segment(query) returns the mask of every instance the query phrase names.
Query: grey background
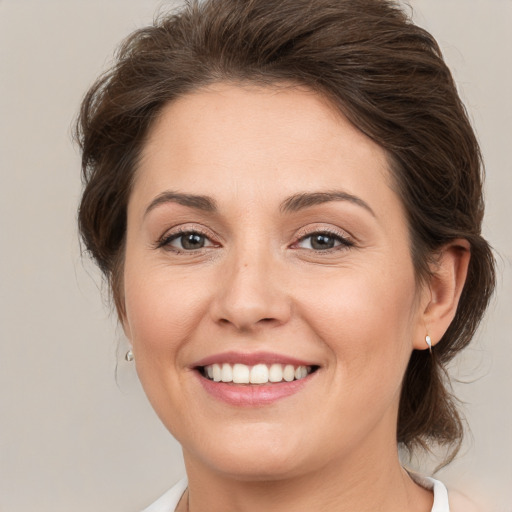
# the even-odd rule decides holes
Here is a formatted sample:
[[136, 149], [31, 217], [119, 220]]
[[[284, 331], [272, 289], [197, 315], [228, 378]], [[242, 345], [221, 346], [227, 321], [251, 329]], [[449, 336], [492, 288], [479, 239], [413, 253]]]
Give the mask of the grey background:
[[[79, 512], [115, 512], [140, 510], [179, 478], [183, 471], [179, 446], [166, 431], [147, 404], [132, 367], [122, 359], [127, 344], [102, 298], [102, 281], [91, 263], [81, 261], [75, 226], [75, 214], [80, 188], [78, 155], [70, 140], [70, 127], [83, 93], [107, 63], [118, 41], [134, 29], [149, 22], [162, 2], [147, 0], [0, 0], [0, 487], [0, 511]], [[486, 510], [512, 511], [512, 371], [512, 241], [510, 223], [512, 216], [512, 159], [510, 155], [512, 128], [512, 2], [508, 0], [412, 0], [416, 21], [436, 35], [457, 80], [479, 136], [487, 167], [487, 214], [484, 231], [499, 254], [500, 278], [498, 294], [476, 341], [453, 369], [457, 378], [474, 383], [455, 386], [463, 401], [473, 433], [457, 461], [439, 475], [448, 483], [487, 503]]]

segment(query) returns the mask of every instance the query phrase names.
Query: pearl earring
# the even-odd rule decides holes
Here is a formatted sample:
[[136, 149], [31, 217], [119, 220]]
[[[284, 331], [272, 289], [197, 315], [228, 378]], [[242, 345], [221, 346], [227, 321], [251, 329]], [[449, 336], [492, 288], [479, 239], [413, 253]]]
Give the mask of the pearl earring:
[[126, 352], [125, 359], [126, 361], [131, 362], [134, 360], [134, 355], [132, 350], [131, 349]]
[[428, 346], [430, 353], [432, 353], [432, 342], [430, 336], [427, 334], [425, 338], [425, 341]]

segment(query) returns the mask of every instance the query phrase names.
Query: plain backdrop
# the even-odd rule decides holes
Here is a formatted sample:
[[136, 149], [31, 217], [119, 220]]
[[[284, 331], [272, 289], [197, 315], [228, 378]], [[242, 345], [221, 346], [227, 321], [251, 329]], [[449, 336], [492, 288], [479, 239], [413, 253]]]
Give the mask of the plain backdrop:
[[[183, 474], [180, 448], [159, 422], [142, 393], [133, 366], [123, 360], [127, 343], [104, 301], [105, 294], [98, 273], [90, 262], [81, 260], [75, 223], [77, 202], [80, 194], [79, 157], [70, 139], [71, 126], [84, 91], [108, 63], [116, 44], [132, 30], [150, 22], [157, 8], [165, 4], [151, 0], [0, 0], [0, 477], [0, 512], [135, 512], [146, 506]], [[439, 475], [448, 485], [464, 488], [467, 493], [487, 503], [486, 510], [508, 512], [512, 511], [512, 321], [512, 161], [511, 155], [512, 138], [512, 2], [508, 0], [411, 0], [416, 21], [436, 36], [452, 69], [480, 139], [487, 168], [485, 233], [498, 253], [500, 276], [497, 296], [474, 344], [454, 365], [454, 376], [469, 383], [456, 385], [473, 432], [457, 461]]]

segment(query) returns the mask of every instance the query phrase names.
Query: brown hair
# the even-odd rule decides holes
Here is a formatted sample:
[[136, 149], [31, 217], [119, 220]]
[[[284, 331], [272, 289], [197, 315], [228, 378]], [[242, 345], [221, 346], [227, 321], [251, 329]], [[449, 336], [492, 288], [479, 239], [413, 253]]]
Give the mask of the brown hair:
[[77, 125], [77, 136], [81, 147], [84, 188], [78, 219], [83, 242], [109, 280], [118, 312], [123, 315], [122, 280], [127, 204], [138, 159], [149, 127], [166, 103], [193, 90], [218, 81], [250, 82], [269, 85], [289, 82], [304, 85], [328, 97], [353, 124], [387, 151], [395, 184], [408, 214], [413, 260], [419, 280], [428, 279], [429, 261], [443, 245], [459, 237], [470, 242], [471, 256], [468, 275], [454, 320], [430, 357], [428, 351], [413, 351], [404, 379], [398, 416], [397, 441], [410, 450], [418, 446], [428, 447], [432, 441], [452, 448], [450, 460], [460, 446], [464, 428], [446, 378], [445, 365], [470, 342], [490, 299], [495, 283], [494, 260], [489, 246], [481, 236], [483, 210], [481, 157], [477, 140], [435, 39], [426, 31], [414, 25], [396, 1], [388, 0], [208, 0], [188, 2], [182, 10], [158, 18], [153, 25], [135, 32], [126, 39], [117, 52], [115, 64], [91, 88], [83, 101]]

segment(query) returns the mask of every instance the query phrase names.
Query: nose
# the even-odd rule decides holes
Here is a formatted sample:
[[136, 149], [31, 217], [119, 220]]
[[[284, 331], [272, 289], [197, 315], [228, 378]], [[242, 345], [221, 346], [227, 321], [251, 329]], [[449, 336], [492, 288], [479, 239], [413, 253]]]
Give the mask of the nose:
[[282, 272], [269, 256], [253, 252], [242, 257], [234, 255], [230, 261], [226, 261], [221, 272], [221, 281], [215, 295], [211, 310], [215, 323], [231, 326], [241, 332], [253, 331], [265, 326], [277, 326], [285, 324], [291, 317], [291, 302], [286, 291]]

